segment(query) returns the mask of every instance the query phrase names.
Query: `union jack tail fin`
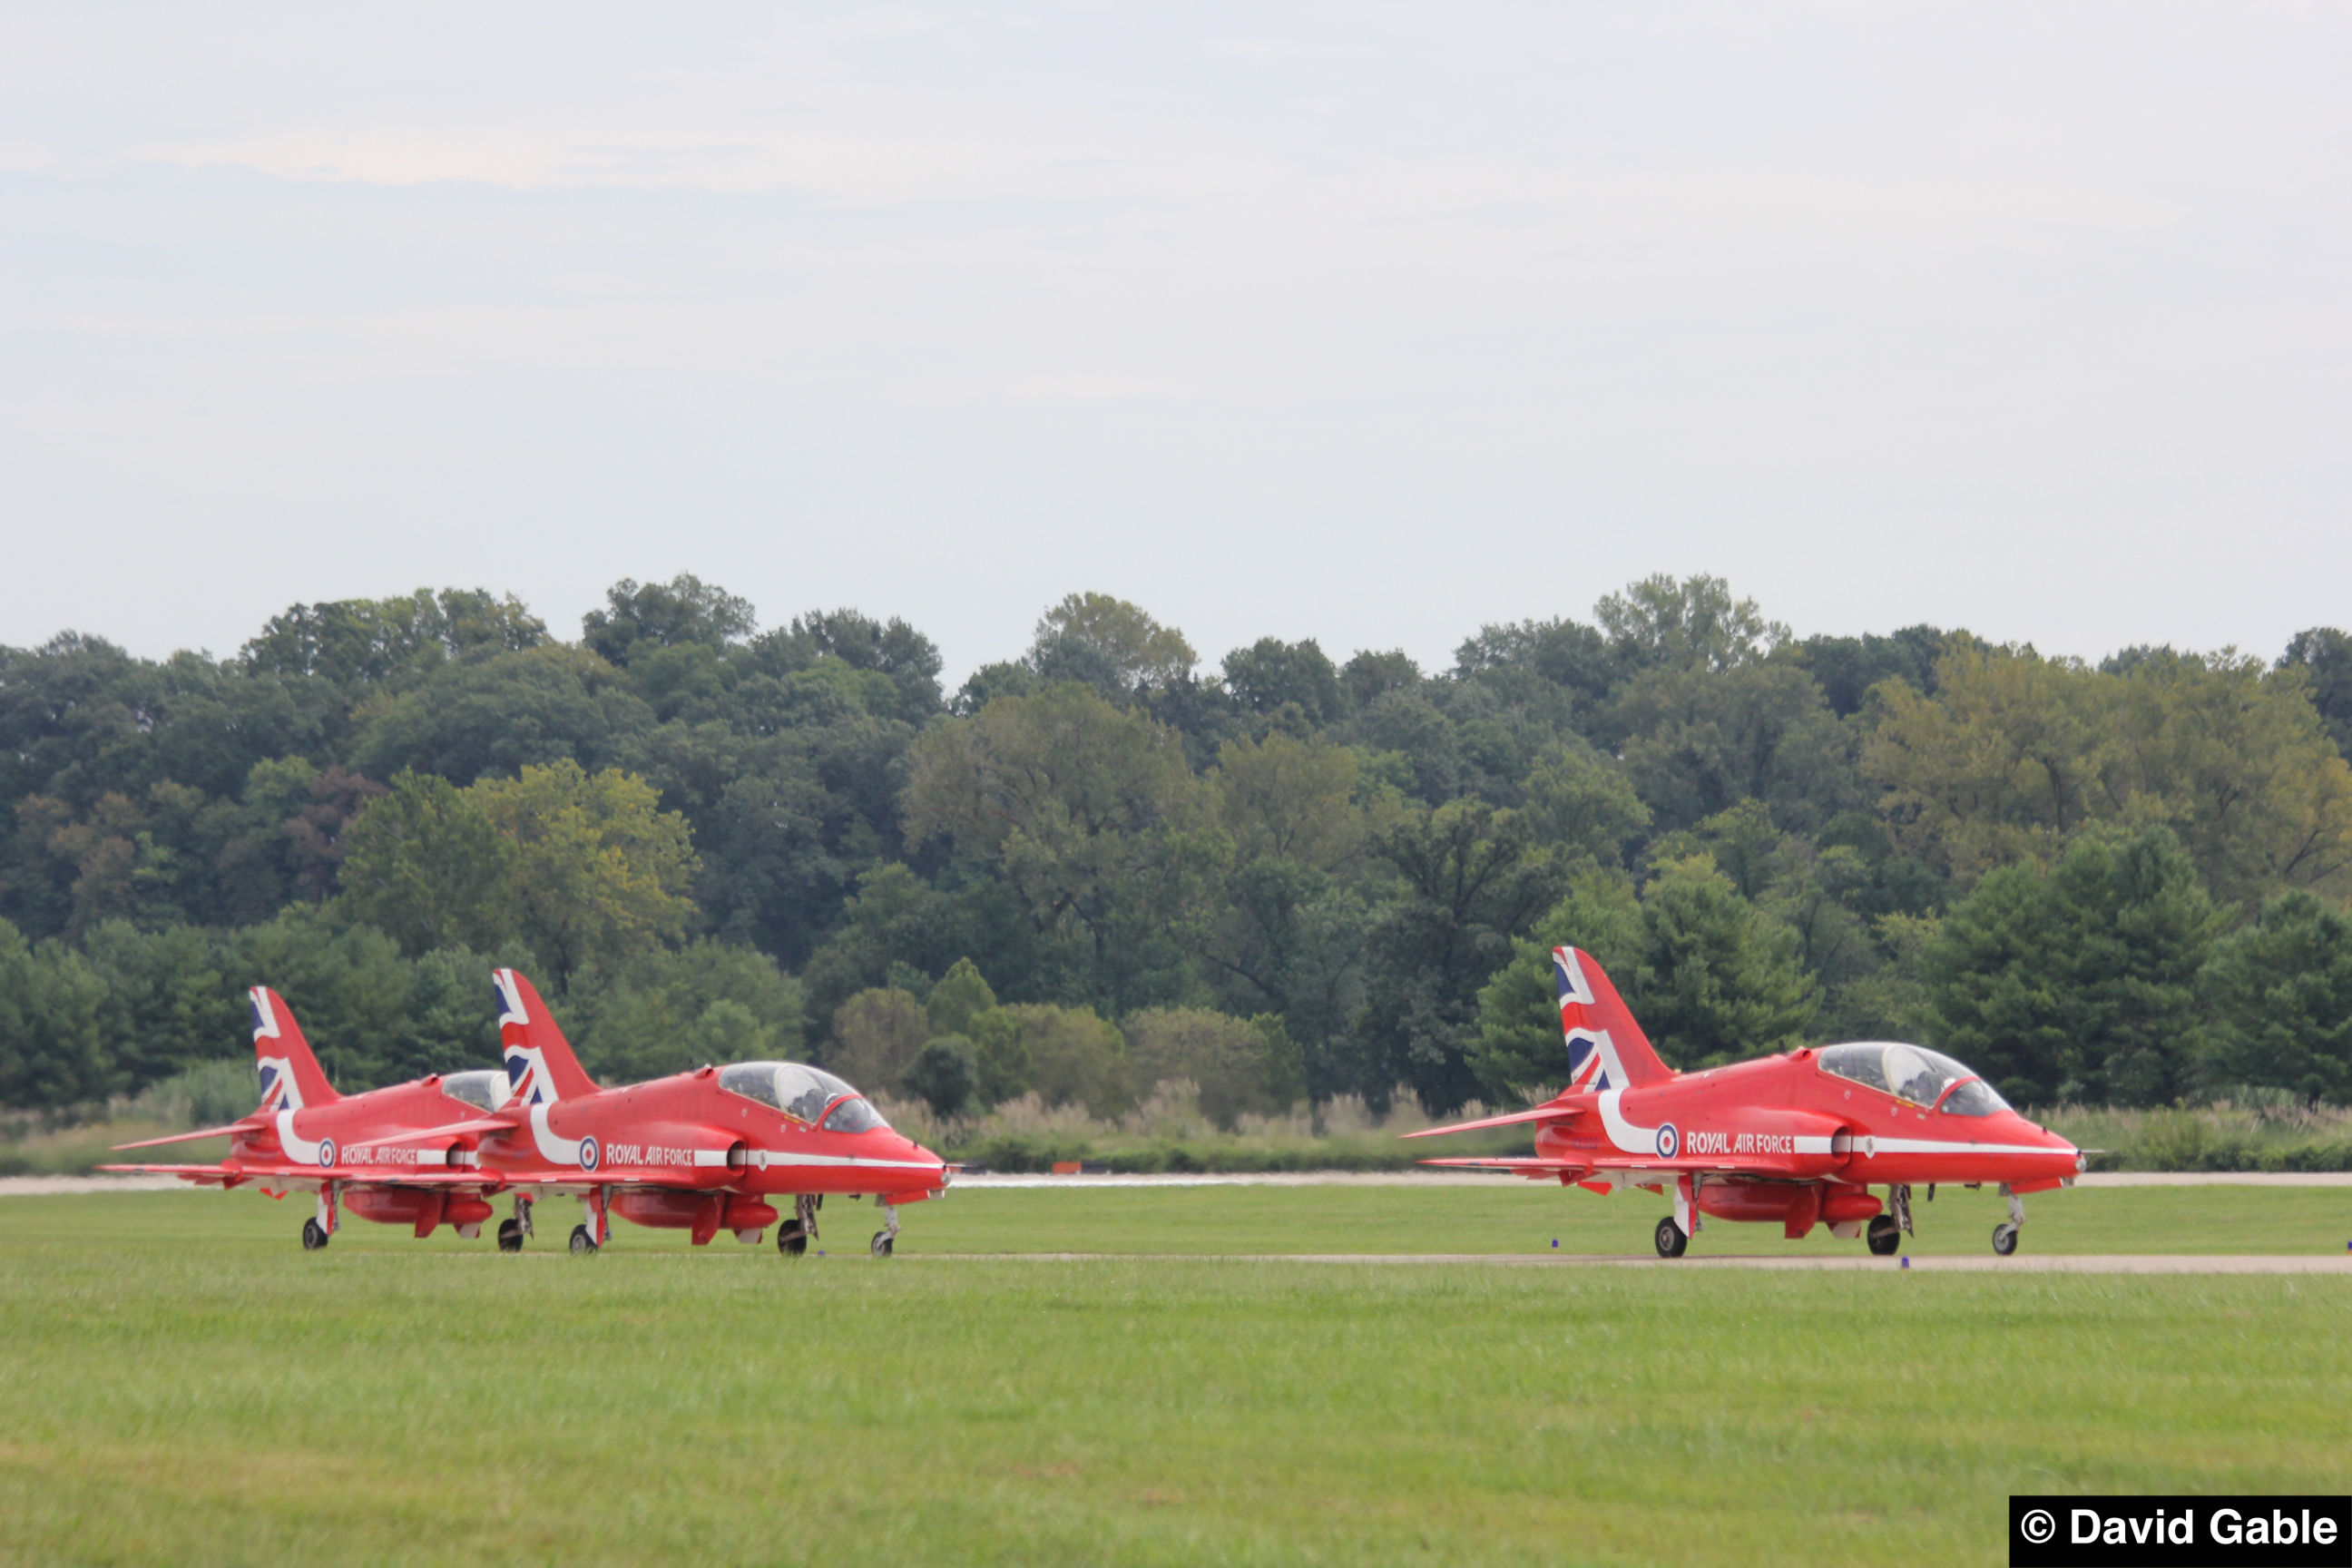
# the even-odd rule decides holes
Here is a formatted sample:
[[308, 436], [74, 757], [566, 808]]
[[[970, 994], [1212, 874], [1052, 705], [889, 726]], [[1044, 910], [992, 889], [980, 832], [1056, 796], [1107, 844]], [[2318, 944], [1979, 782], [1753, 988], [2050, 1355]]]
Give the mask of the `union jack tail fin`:
[[283, 997], [266, 986], [256, 986], [248, 994], [253, 1020], [254, 1050], [260, 1083], [259, 1110], [266, 1113], [331, 1104], [340, 1098], [330, 1084]]
[[597, 1092], [598, 1086], [583, 1071], [567, 1040], [531, 983], [514, 969], [494, 971], [494, 986], [499, 1005], [502, 1053], [509, 1082], [509, 1104], [530, 1105], [579, 1098]]
[[1634, 1088], [1666, 1080], [1675, 1075], [1660, 1059], [1601, 967], [1590, 954], [1570, 946], [1552, 950], [1562, 1026], [1569, 1052], [1570, 1073], [1565, 1093], [1571, 1094]]

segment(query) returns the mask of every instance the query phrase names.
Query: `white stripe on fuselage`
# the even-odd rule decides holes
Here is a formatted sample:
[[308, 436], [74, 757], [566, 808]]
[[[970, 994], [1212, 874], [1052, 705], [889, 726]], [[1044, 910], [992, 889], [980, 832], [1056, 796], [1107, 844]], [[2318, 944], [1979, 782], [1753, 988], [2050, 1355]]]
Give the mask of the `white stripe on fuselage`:
[[545, 1103], [535, 1103], [530, 1107], [529, 1117], [537, 1152], [541, 1158], [556, 1163], [580, 1164], [583, 1148], [583, 1140], [566, 1140], [552, 1133], [549, 1121], [551, 1107]]
[[1994, 1144], [1926, 1139], [1898, 1139], [1863, 1135], [1869, 1140], [1871, 1154], [1904, 1153], [1935, 1153], [2017, 1155], [2063, 1155], [2079, 1153], [2075, 1149], [2032, 1145]]
[[1657, 1127], [1640, 1127], [1625, 1119], [1619, 1107], [1623, 1090], [1612, 1089], [1601, 1092], [1597, 1098], [1604, 1127], [1613, 1145], [1622, 1152], [1654, 1156], [1657, 1152]]

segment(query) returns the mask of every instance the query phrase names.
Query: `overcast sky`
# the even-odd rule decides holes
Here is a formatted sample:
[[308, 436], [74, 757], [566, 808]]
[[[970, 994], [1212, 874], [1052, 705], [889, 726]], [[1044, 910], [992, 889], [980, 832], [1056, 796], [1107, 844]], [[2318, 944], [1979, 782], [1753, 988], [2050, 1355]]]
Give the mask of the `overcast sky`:
[[2302, 626], [2352, 623], [2352, 11], [2341, 6], [1283, 5], [0, 5], [0, 642], [26, 645], [74, 626], [156, 655], [184, 645], [227, 654], [286, 604], [455, 584], [515, 591], [567, 637], [612, 580], [693, 572], [751, 598], [769, 625], [820, 605], [906, 616], [941, 643], [951, 675], [1021, 649], [1042, 606], [1076, 588], [1117, 593], [1184, 629], [1207, 660], [1263, 634], [1406, 649], [1435, 665], [1482, 622], [1572, 613], [1641, 574], [1714, 571], [1805, 634], [1934, 622], [2087, 656], [2139, 640], [2275, 652]]

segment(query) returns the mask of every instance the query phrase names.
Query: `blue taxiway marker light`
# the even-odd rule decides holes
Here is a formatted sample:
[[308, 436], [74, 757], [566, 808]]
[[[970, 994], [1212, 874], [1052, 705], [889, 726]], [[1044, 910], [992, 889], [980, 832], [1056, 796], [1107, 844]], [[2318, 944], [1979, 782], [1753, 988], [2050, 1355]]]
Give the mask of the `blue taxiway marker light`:
[[[1551, 1239], [1550, 1245], [1552, 1249], [1557, 1250], [1560, 1245], [1557, 1237]], [[2347, 1243], [2347, 1248], [2352, 1248], [2352, 1243]]]
[[1902, 1269], [1907, 1270], [1911, 1266], [1911, 1258], [1907, 1256], [1904, 1256], [1900, 1261], [1900, 1266]]

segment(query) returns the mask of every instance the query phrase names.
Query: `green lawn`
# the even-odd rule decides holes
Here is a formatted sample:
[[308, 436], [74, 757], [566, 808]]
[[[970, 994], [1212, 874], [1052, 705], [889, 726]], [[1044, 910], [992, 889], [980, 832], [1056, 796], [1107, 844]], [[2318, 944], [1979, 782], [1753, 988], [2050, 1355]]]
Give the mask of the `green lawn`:
[[[1195, 1260], [925, 1258], [925, 1252], [1500, 1250], [1645, 1248], [1655, 1200], [1515, 1189], [1230, 1189], [965, 1193], [908, 1210], [900, 1260], [866, 1259], [870, 1208], [833, 1205], [825, 1244], [855, 1252], [817, 1261], [625, 1227], [606, 1256], [576, 1260], [557, 1251], [577, 1205], [552, 1203], [529, 1255], [354, 1224], [320, 1256], [293, 1244], [303, 1208], [244, 1194], [0, 1198], [0, 1563], [1999, 1563], [2011, 1490], [2352, 1490], [2352, 1279], [1406, 1268]], [[2349, 1195], [2287, 1190], [2136, 1189], [2035, 1198], [2027, 1245], [2049, 1250], [2341, 1250]], [[1998, 1201], [1947, 1193], [1921, 1215], [1928, 1244], [1979, 1247]], [[1716, 1226], [1698, 1244], [1727, 1247], [1775, 1233]]]
[[[1376, 1186], [1153, 1188], [971, 1189], [903, 1210], [902, 1252], [1334, 1253], [1547, 1253], [1605, 1255], [1654, 1256], [1653, 1228], [1672, 1205], [1641, 1190], [1604, 1196], [1548, 1184], [1443, 1188]], [[2352, 1189], [2212, 1186], [2079, 1189], [2029, 1195], [2021, 1250], [2030, 1253], [2345, 1253], [2352, 1236]], [[1990, 1254], [1990, 1230], [2008, 1216], [2006, 1202], [1991, 1190], [1939, 1189], [1932, 1205], [1915, 1193], [1915, 1231], [1906, 1250], [1925, 1254]], [[1733, 1253], [1863, 1255], [1862, 1242], [1839, 1240], [1819, 1226], [1804, 1243], [1787, 1242], [1779, 1226], [1708, 1221], [1691, 1243], [1692, 1256]], [[827, 1208], [829, 1246], [861, 1246], [876, 1226], [871, 1208]], [[683, 1239], [639, 1231], [622, 1245], [684, 1247]], [[567, 1231], [578, 1205], [563, 1205]]]

